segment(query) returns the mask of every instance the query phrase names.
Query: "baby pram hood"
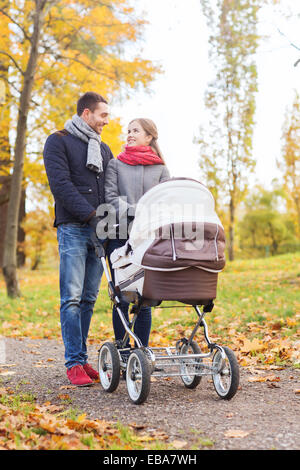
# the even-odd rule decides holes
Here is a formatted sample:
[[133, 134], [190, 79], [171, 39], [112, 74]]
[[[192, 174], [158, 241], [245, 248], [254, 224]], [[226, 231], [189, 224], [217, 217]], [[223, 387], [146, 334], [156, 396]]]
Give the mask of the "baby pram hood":
[[[114, 251], [111, 256], [112, 265], [115, 270], [116, 283], [120, 288], [132, 291], [137, 289], [141, 295], [144, 295], [144, 274], [150, 275], [152, 289], [154, 272], [169, 273], [180, 271], [193, 269], [193, 275], [201, 269], [203, 277], [209, 273], [214, 274], [214, 284], [216, 284], [216, 276], [225, 266], [225, 239], [223, 227], [215, 211], [214, 199], [210, 191], [201, 183], [195, 180], [186, 178], [173, 178], [154, 187], [145, 193], [136, 206], [135, 218], [130, 233], [129, 239], [125, 246]], [[215, 288], [211, 289], [208, 295], [215, 295]], [[185, 281], [181, 290], [186, 290], [187, 286]], [[175, 284], [178, 289], [179, 277]]]

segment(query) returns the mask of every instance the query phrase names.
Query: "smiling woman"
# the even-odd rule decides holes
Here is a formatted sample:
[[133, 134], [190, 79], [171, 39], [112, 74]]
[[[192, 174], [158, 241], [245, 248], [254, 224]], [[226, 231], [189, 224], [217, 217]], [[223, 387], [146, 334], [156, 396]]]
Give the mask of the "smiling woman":
[[[107, 256], [110, 264], [110, 256], [115, 249], [125, 245], [130, 229], [130, 223], [134, 217], [136, 204], [146, 191], [169, 178], [169, 172], [165, 165], [157, 142], [158, 134], [156, 126], [152, 120], [139, 118], [133, 120], [129, 123], [128, 130], [127, 144], [124, 150], [116, 159], [112, 159], [107, 166], [105, 182], [105, 201], [114, 209], [118, 219], [118, 233], [112, 234], [110, 231], [110, 238], [107, 249]], [[143, 307], [138, 316], [134, 330], [144, 346], [148, 345], [151, 323], [151, 307]], [[113, 322], [116, 340], [122, 340], [125, 331], [115, 306], [113, 312]], [[129, 322], [128, 311], [129, 303], [122, 301], [120, 308]], [[114, 281], [114, 273], [111, 267], [112, 276]]]
[[134, 146], [134, 145], [138, 146], [140, 145], [145, 146], [149, 145], [152, 139], [152, 138], [151, 134], [147, 134], [143, 128], [138, 121], [138, 120], [134, 121], [133, 121], [129, 124], [128, 129], [127, 144], [130, 146]]
[[158, 133], [157, 128], [154, 122], [150, 119], [138, 118], [131, 121], [128, 126], [127, 145], [130, 146], [150, 146], [156, 155], [165, 163], [163, 157], [162, 153], [160, 149], [157, 141], [158, 137]]

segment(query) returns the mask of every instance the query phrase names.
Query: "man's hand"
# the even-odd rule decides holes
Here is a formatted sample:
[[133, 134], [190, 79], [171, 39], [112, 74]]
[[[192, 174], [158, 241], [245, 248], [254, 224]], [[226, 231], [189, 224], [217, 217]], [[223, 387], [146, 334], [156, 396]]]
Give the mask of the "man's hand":
[[93, 231], [91, 237], [91, 238], [95, 247], [96, 254], [99, 258], [104, 257], [105, 257], [105, 250], [107, 245], [108, 239], [99, 239], [97, 235], [97, 226], [100, 221], [101, 221], [101, 217], [95, 216], [93, 216], [88, 223], [92, 227]]

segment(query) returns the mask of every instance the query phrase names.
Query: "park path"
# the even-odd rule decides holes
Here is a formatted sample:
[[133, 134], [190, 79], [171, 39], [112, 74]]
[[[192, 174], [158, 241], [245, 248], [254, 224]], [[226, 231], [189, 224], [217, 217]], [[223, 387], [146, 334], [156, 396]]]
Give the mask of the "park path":
[[[195, 390], [186, 389], [179, 378], [152, 378], [151, 390], [147, 401], [141, 405], [133, 405], [129, 400], [125, 382], [121, 380], [118, 389], [112, 394], [105, 393], [98, 382], [90, 387], [78, 388], [70, 386], [65, 373], [62, 343], [54, 340], [23, 338], [2, 338], [0, 340], [0, 378], [5, 387], [33, 393], [39, 403], [50, 402], [54, 404], [62, 404], [62, 396], [68, 395], [69, 406], [86, 414], [89, 419], [100, 419], [132, 425], [137, 432], [146, 432], [160, 439], [175, 443], [178, 448], [188, 449], [239, 450], [300, 450], [300, 370], [290, 368], [265, 370], [258, 368], [249, 369], [241, 367], [240, 387], [235, 397], [229, 401], [222, 400], [217, 395], [209, 378], [205, 376]], [[98, 347], [92, 344], [89, 348], [90, 361], [95, 367], [97, 363]]]

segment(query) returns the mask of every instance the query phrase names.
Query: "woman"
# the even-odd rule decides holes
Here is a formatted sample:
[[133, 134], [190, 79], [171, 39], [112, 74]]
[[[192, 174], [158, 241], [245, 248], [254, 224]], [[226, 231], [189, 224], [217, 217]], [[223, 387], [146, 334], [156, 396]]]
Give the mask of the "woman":
[[[116, 159], [110, 160], [106, 170], [105, 181], [105, 196], [106, 202], [113, 205], [117, 213], [120, 226], [124, 226], [124, 217], [126, 218], [126, 222], [130, 222], [134, 216], [135, 208], [137, 202], [145, 192], [154, 186], [170, 178], [169, 172], [166, 166], [157, 142], [158, 135], [156, 126], [152, 120], [139, 118], [130, 122], [128, 127], [127, 144], [124, 151]], [[143, 307], [138, 316], [134, 327], [134, 331], [141, 341], [144, 346], [148, 346], [151, 327], [151, 307]], [[123, 246], [128, 238], [128, 231], [120, 230], [117, 239], [110, 239], [107, 248], [107, 254], [111, 269], [110, 257], [111, 253], [117, 248]], [[124, 338], [125, 331], [115, 307], [113, 309], [113, 324], [116, 341]], [[122, 301], [121, 308], [125, 317], [128, 321], [128, 303]], [[111, 268], [112, 277], [114, 281], [114, 274]]]

